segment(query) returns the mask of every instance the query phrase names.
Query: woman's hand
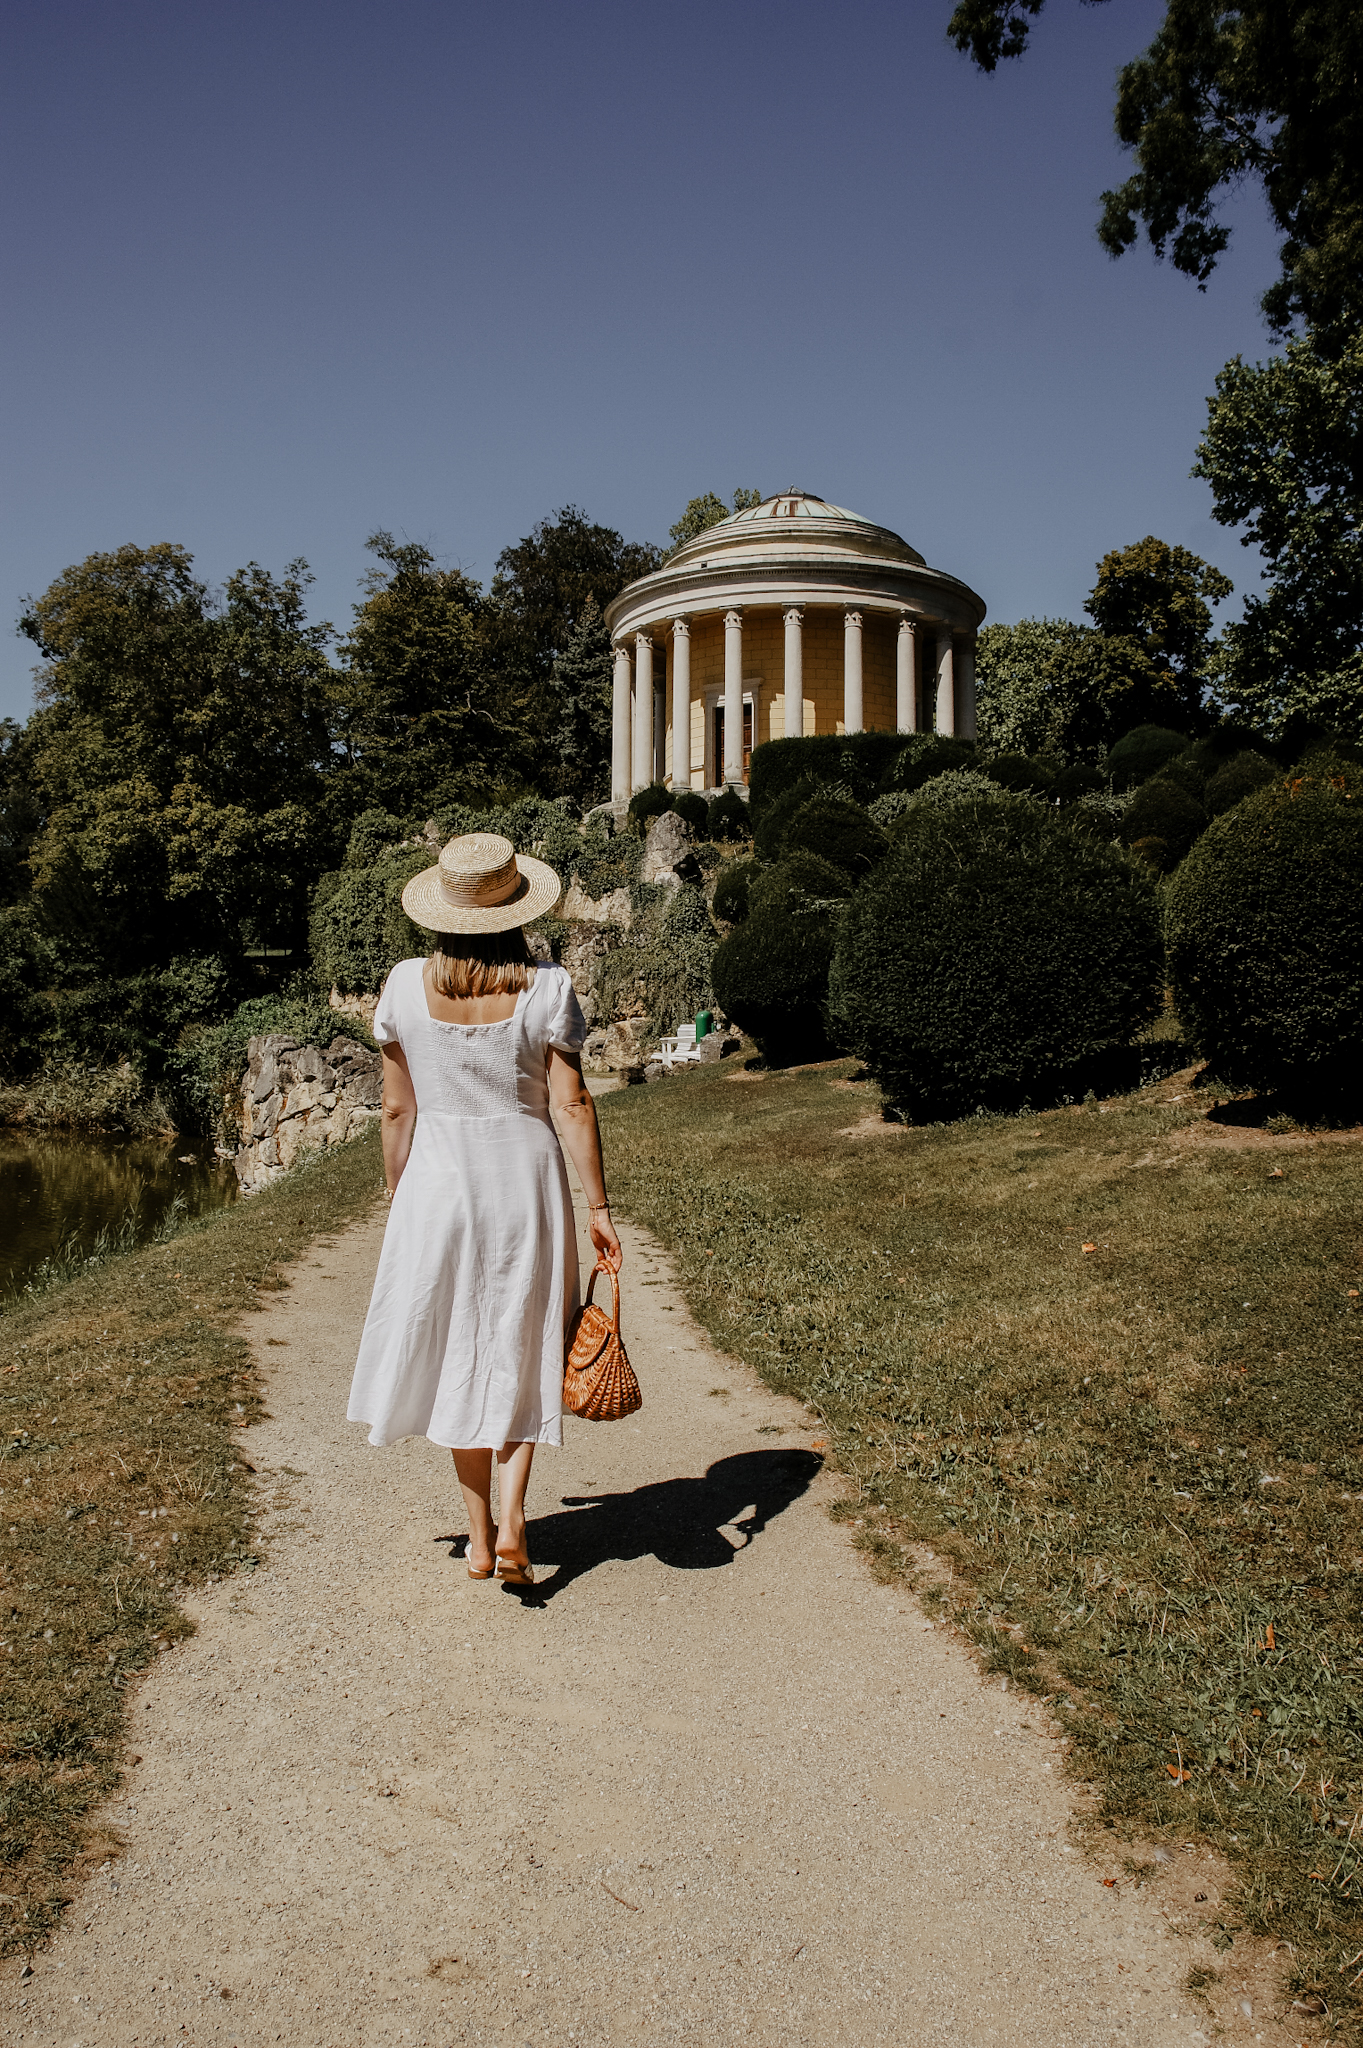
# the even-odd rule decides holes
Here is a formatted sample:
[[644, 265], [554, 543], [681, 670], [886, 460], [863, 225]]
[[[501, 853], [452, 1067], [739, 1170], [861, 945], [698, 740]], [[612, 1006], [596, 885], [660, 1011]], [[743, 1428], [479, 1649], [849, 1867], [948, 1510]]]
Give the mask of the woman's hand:
[[594, 1248], [604, 1263], [617, 1273], [620, 1269], [623, 1253], [608, 1207], [603, 1206], [590, 1209], [588, 1221], [590, 1237]]

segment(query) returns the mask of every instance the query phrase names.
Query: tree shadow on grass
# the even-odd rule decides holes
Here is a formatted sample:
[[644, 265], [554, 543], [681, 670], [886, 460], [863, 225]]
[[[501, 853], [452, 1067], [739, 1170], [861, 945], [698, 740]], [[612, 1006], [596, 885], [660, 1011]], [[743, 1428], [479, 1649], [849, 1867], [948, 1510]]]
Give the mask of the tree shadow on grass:
[[[778, 1516], [805, 1493], [825, 1461], [818, 1455], [795, 1447], [742, 1453], [715, 1462], [702, 1477], [679, 1477], [653, 1483], [622, 1493], [562, 1497], [563, 1512], [529, 1518], [528, 1547], [537, 1572], [553, 1565], [553, 1574], [520, 1595], [534, 1604], [546, 1603], [583, 1575], [611, 1560], [627, 1561], [650, 1555], [676, 1570], [722, 1569]], [[453, 1539], [452, 1556], [462, 1557], [467, 1538]]]

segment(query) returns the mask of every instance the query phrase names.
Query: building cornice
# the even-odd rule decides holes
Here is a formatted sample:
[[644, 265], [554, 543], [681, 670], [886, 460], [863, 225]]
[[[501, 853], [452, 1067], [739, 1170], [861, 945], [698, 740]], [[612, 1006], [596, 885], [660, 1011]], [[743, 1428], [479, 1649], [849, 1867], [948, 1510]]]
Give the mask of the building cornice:
[[815, 554], [714, 565], [665, 567], [627, 587], [606, 609], [605, 620], [613, 638], [665, 624], [673, 613], [685, 613], [693, 620], [741, 606], [836, 608], [845, 604], [880, 612], [907, 612], [925, 621], [945, 621], [955, 630], [976, 630], [987, 612], [984, 600], [961, 580], [939, 570], [900, 561], [841, 559]]

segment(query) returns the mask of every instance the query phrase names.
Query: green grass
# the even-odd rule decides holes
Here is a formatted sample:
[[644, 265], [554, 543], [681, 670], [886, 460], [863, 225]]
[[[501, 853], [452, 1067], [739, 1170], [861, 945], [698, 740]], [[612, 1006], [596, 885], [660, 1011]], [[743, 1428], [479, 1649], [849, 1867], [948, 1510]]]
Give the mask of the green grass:
[[852, 1489], [846, 1509], [874, 1572], [912, 1578], [971, 1635], [987, 1667], [1046, 1697], [1068, 1733], [1073, 1772], [1099, 1789], [1095, 1824], [1130, 1840], [1202, 1838], [1227, 1856], [1239, 1883], [1234, 1903], [1205, 1930], [1225, 1949], [1246, 1929], [1290, 1944], [1290, 1984], [1326, 1991], [1339, 2028], [1358, 2025], [1352, 1984], [1363, 1963], [1363, 1316], [1363, 1143], [1316, 1140], [1216, 1149], [1194, 1130], [1205, 1109], [1175, 1082], [1109, 1106], [851, 1136], [879, 1111], [878, 1095], [846, 1063], [806, 1072], [736, 1073], [726, 1064], [600, 1102], [614, 1199], [673, 1250], [690, 1303], [716, 1340], [818, 1413]]
[[252, 1566], [249, 1475], [239, 1433], [262, 1413], [259, 1386], [239, 1323], [262, 1298], [288, 1284], [283, 1271], [320, 1233], [335, 1230], [370, 1206], [380, 1182], [377, 1130], [351, 1145], [327, 1152], [256, 1198], [188, 1224], [174, 1238], [104, 1262], [98, 1270], [0, 1313], [0, 1930], [0, 1954], [31, 1948], [54, 1923], [90, 1861], [113, 1842], [98, 1810], [120, 1781], [126, 1749], [126, 1686], [160, 1649], [191, 1631], [177, 1600], [187, 1587]]

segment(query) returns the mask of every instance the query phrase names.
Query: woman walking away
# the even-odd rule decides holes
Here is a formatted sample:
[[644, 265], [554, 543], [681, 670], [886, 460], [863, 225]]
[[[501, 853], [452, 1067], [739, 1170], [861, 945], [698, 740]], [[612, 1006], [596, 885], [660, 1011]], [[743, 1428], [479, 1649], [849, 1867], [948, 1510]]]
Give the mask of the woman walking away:
[[[589, 1232], [596, 1251], [618, 1271], [622, 1254], [607, 1202], [598, 1124], [579, 1066], [585, 1024], [566, 969], [535, 963], [522, 927], [557, 902], [561, 885], [553, 870], [492, 834], [452, 839], [432, 866], [408, 882], [401, 901], [414, 923], [439, 935], [430, 958], [401, 961], [389, 974], [372, 1025], [383, 1055], [383, 1157], [391, 1209], [352, 1386], [348, 1418], [367, 1424], [376, 1447], [419, 1434], [451, 1450], [469, 1516], [468, 1574], [523, 1587], [534, 1583], [526, 1545], [524, 1499], [536, 1444], [560, 1445], [565, 1328], [580, 1299], [576, 1239], [564, 1160], [550, 1115], [551, 1104], [590, 1205]], [[499, 1462], [500, 1526], [492, 1524], [490, 1497], [493, 1453]]]

